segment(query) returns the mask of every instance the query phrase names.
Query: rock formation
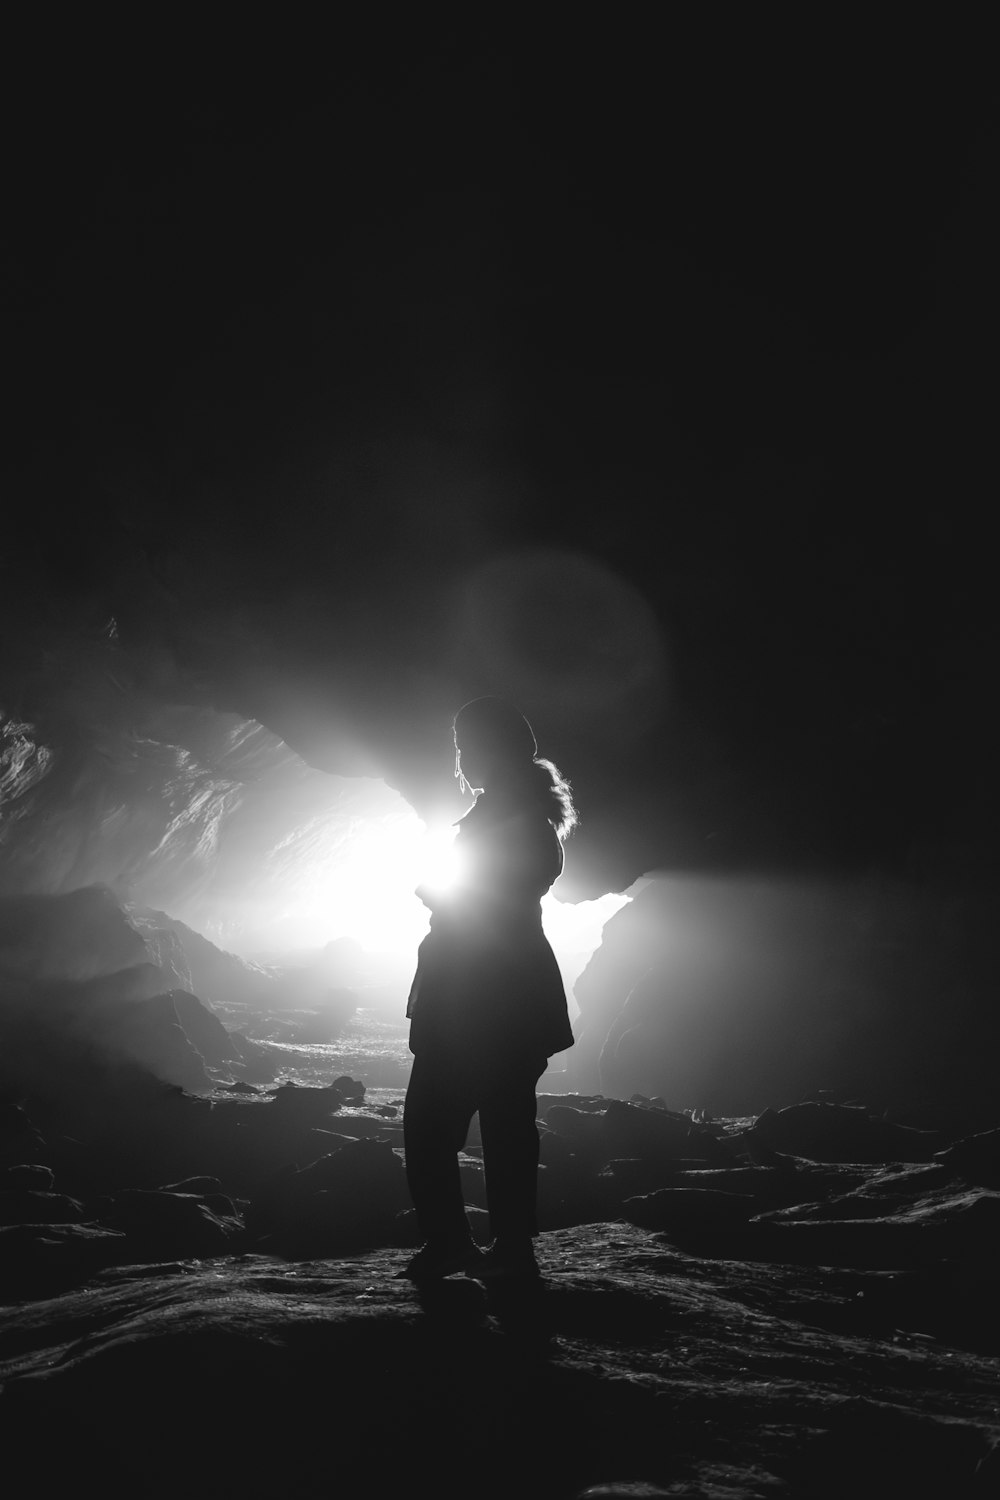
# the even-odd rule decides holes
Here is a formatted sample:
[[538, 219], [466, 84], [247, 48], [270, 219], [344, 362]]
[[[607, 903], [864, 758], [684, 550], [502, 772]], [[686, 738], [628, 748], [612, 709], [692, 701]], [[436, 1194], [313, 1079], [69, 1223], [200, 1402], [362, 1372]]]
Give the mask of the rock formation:
[[[117, 1182], [97, 1181], [112, 1159], [97, 1139], [80, 1142], [72, 1164], [62, 1141], [31, 1140], [35, 1160], [0, 1172], [0, 1261], [7, 1304], [0, 1315], [0, 1413], [26, 1453], [55, 1427], [61, 1440], [46, 1458], [51, 1483], [69, 1482], [85, 1449], [108, 1476], [142, 1473], [144, 1493], [167, 1496], [184, 1483], [207, 1495], [224, 1482], [261, 1496], [286, 1482], [292, 1443], [298, 1489], [320, 1489], [330, 1474], [379, 1494], [431, 1483], [441, 1496], [616, 1497], [644, 1495], [813, 1496], [943, 1493], [975, 1500], [993, 1492], [1000, 1441], [995, 1392], [1000, 1365], [1000, 1307], [992, 1269], [1000, 1242], [997, 1132], [944, 1145], [928, 1131], [887, 1134], [881, 1121], [823, 1102], [778, 1111], [747, 1128], [697, 1123], [646, 1102], [571, 1095], [542, 1097], [541, 1283], [486, 1288], [458, 1277], [419, 1292], [396, 1276], [415, 1238], [402, 1179], [397, 1125], [364, 1105], [363, 1085], [346, 1078], [327, 1088], [281, 1090], [214, 1106], [178, 1094], [155, 1128], [152, 1101], [127, 1106], [144, 1150], [116, 1158]], [[179, 1390], [233, 1434], [224, 1445], [163, 1444], [165, 1409]], [[8, 1117], [0, 1146], [27, 1139], [24, 1123]], [[470, 1139], [464, 1176], [473, 1202], [478, 1149]], [[261, 1413], [254, 1435], [239, 1436], [247, 1404]], [[334, 1403], [337, 1436], [319, 1423]], [[824, 1141], [822, 1160], [799, 1153]], [[197, 1161], [205, 1170], [167, 1179]], [[837, 1159], [835, 1139], [857, 1159]]]

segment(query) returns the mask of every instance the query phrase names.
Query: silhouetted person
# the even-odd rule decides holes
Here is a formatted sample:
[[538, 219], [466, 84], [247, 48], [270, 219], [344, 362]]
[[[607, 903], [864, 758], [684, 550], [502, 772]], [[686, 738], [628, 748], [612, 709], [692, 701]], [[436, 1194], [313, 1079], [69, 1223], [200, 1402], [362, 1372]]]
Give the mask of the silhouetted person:
[[[562, 843], [577, 821], [568, 785], [552, 762], [538, 758], [534, 734], [526, 719], [504, 699], [479, 698], [465, 705], [455, 718], [456, 773], [464, 790], [476, 790], [476, 803], [460, 822], [455, 839], [456, 880], [440, 891], [420, 886], [417, 893], [432, 911], [430, 931], [421, 944], [407, 1008], [413, 1065], [403, 1113], [407, 1178], [425, 1244], [401, 1274], [422, 1281], [464, 1270], [478, 1275], [533, 1274], [538, 1152], [535, 1087], [551, 1055], [573, 1045], [562, 976], [542, 928], [540, 900], [563, 870]], [[473, 1115], [478, 1109], [493, 1246], [485, 1255], [474, 1245], [465, 1211], [458, 1162]]]

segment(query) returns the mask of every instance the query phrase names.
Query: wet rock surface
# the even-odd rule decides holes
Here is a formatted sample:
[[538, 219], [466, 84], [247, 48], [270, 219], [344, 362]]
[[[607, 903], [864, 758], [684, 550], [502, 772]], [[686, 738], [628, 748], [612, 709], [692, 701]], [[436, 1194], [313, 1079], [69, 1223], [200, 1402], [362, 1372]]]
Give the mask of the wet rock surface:
[[[112, 1488], [210, 1495], [224, 1483], [252, 1496], [274, 1493], [327, 1494], [331, 1477], [388, 1496], [404, 1485], [446, 1496], [649, 1494], [732, 1497], [994, 1493], [1000, 1421], [1000, 1298], [995, 1270], [1000, 1232], [994, 1132], [950, 1142], [919, 1136], [922, 1160], [893, 1157], [882, 1121], [822, 1100], [747, 1122], [697, 1122], [641, 1099], [540, 1095], [540, 1284], [488, 1287], [460, 1276], [420, 1291], [397, 1276], [417, 1238], [404, 1185], [401, 1121], [366, 1103], [364, 1082], [346, 1076], [323, 1088], [285, 1086], [205, 1100], [174, 1090], [120, 1099], [70, 1140], [14, 1111], [5, 1119], [8, 1144], [31, 1142], [35, 1160], [10, 1164], [0, 1178], [0, 1417], [9, 1442], [36, 1448], [56, 1431], [61, 1439], [48, 1461], [52, 1484], [70, 1483], [85, 1455]], [[481, 1154], [474, 1130], [461, 1164], [475, 1234], [486, 1239]], [[846, 1131], [872, 1160], [819, 1160], [769, 1143], [799, 1146]], [[180, 1399], [228, 1437], [193, 1449], [168, 1416]]]

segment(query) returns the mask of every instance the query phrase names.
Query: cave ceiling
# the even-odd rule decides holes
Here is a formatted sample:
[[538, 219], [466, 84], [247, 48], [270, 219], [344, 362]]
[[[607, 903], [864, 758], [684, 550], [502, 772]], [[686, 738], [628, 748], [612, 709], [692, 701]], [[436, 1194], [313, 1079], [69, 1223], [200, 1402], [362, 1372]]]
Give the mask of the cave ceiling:
[[336, 63], [322, 91], [285, 72], [156, 67], [32, 73], [11, 94], [7, 346], [14, 381], [4, 458], [2, 706], [46, 739], [91, 733], [99, 696], [80, 684], [80, 652], [96, 652], [138, 718], [180, 703], [259, 720], [320, 771], [383, 777], [423, 813], [454, 798], [447, 727], [461, 701], [487, 691], [511, 695], [576, 788], [583, 818], [575, 857], [580, 894], [620, 888], [657, 865], [822, 866], [976, 860], [987, 846], [989, 586], [979, 502], [986, 445], [980, 359], [992, 269], [985, 228], [990, 134], [970, 95], [956, 105], [870, 59], [844, 75], [746, 76], [735, 55], [693, 72], [637, 51], [496, 49], [472, 63], [452, 42], [362, 66]]

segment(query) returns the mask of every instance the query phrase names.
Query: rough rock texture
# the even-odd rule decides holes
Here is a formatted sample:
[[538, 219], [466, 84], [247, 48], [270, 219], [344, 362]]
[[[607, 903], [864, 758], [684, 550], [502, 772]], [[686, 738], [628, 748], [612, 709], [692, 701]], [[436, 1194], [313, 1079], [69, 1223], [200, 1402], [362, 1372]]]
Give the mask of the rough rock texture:
[[[669, 875], [651, 865], [614, 875], [604, 887], [573, 887], [583, 843], [605, 814], [587, 808], [557, 893], [567, 896], [630, 889], [635, 898], [608, 922], [601, 945], [575, 984], [578, 1043], [565, 1059], [569, 1088], [664, 1096], [676, 1107], [749, 1114], [773, 1097], [798, 1097], [818, 1086], [909, 1111], [931, 1098], [952, 1108], [974, 1099], [989, 1124], [1000, 1101], [990, 1059], [1000, 1044], [1000, 1022], [991, 1002], [994, 885], [971, 864], [918, 875], [889, 868], [768, 870], [743, 863], [686, 866], [663, 844]], [[23, 924], [29, 945], [38, 926], [25, 892], [73, 897], [98, 882], [125, 906], [168, 990], [192, 991], [208, 1005], [303, 1010], [303, 1027], [280, 1040], [319, 1040], [350, 1011], [352, 980], [326, 961], [282, 972], [225, 952], [196, 929], [237, 935], [248, 911], [274, 933], [287, 914], [319, 905], [317, 871], [346, 856], [351, 836], [406, 808], [380, 781], [323, 774], [260, 724], [203, 706], [166, 705], [114, 638], [65, 643], [66, 660], [56, 650], [36, 693], [53, 708], [37, 725], [0, 715], [0, 889], [13, 903], [0, 935]], [[449, 787], [422, 810], [458, 816]], [[342, 745], [330, 768], [360, 770]], [[87, 934], [66, 927], [59, 940], [72, 950]], [[398, 956], [386, 958], [395, 985], [406, 990]], [[617, 848], [624, 830], [604, 827], [604, 848]]]
[[[72, 1138], [8, 1112], [0, 1146], [33, 1150], [0, 1176], [0, 1415], [5, 1443], [28, 1453], [55, 1429], [61, 1441], [46, 1461], [52, 1485], [69, 1484], [83, 1459], [99, 1464], [108, 1484], [210, 1496], [223, 1484], [263, 1497], [294, 1476], [296, 1494], [325, 1494], [331, 1478], [381, 1497], [404, 1487], [448, 1496], [532, 1497], [657, 1493], [717, 1500], [929, 1494], [992, 1496], [1000, 1441], [1000, 1302], [995, 1269], [1000, 1243], [995, 1131], [948, 1143], [932, 1132], [885, 1132], [881, 1119], [822, 1100], [762, 1115], [755, 1123], [693, 1121], [646, 1100], [540, 1096], [540, 1284], [450, 1281], [422, 1291], [396, 1277], [417, 1238], [403, 1179], [401, 1123], [366, 1105], [364, 1083], [346, 1076], [325, 1087], [289, 1087], [204, 1100], [176, 1090], [120, 1092], [75, 1118]], [[206, 1410], [227, 1442], [193, 1446], [185, 1426], [165, 1442], [165, 1416], [182, 1390], [187, 1413]], [[473, 1130], [461, 1163], [475, 1237], [487, 1238], [479, 1139]], [[818, 1158], [773, 1149], [776, 1119], [788, 1146], [850, 1139], [857, 1159]], [[899, 1144], [920, 1148], [915, 1160], [898, 1156]]]
[[632, 900], [605, 923], [602, 941], [575, 984], [577, 1045], [565, 1057], [568, 1086], [626, 1098], [633, 1092], [662, 1096], [675, 1106], [728, 1115], [756, 1114], [767, 1100], [804, 1097], [820, 1086], [913, 1117], [929, 1107], [966, 1108], [970, 1127], [992, 1123], [1000, 1107], [1000, 1087], [992, 1061], [1000, 1045], [1000, 1018], [987, 998], [993, 961], [988, 934], [995, 899], [984, 882], [961, 899], [932, 880], [913, 883], [874, 872], [852, 878], [743, 872], [702, 875], [674, 870], [639, 883]]
[[[53, 1488], [68, 1483], [84, 1463], [99, 1468], [106, 1487], [209, 1496], [222, 1487], [250, 1495], [329, 1493], [330, 1483], [385, 1497], [400, 1493], [571, 1498], [593, 1485], [643, 1481], [657, 1493], [734, 1500], [783, 1496], [989, 1495], [996, 1472], [998, 1355], [974, 1353], [926, 1325], [902, 1276], [693, 1258], [656, 1235], [616, 1222], [545, 1233], [539, 1243], [543, 1289], [485, 1293], [478, 1284], [455, 1278], [423, 1294], [394, 1278], [403, 1257], [384, 1248], [338, 1260], [288, 1262], [256, 1255], [106, 1270], [77, 1292], [7, 1310], [1, 1334], [5, 1434], [29, 1453], [48, 1437], [45, 1476]], [[219, 1441], [195, 1440], [197, 1413], [209, 1418]]]
[[[211, 991], [227, 996], [236, 985], [246, 1005], [281, 1002], [282, 978], [243, 961], [158, 913], [127, 907], [107, 886], [87, 886], [64, 893], [0, 897], [0, 1089], [11, 1099], [44, 1100], [51, 1104], [90, 1094], [107, 1085], [108, 1075], [127, 1069], [194, 1092], [206, 1093], [214, 1083], [209, 1069], [230, 1078], [275, 1076], [252, 1041], [230, 1033], [207, 1003], [190, 991], [192, 969]], [[327, 1014], [329, 1035], [352, 1012], [355, 996], [346, 995]], [[300, 1001], [309, 985], [297, 980], [289, 997]], [[311, 986], [314, 999], [323, 991], [319, 980]]]
[[51, 691], [60, 712], [42, 716], [43, 728], [9, 719], [0, 678], [0, 895], [15, 898], [68, 893], [94, 885], [111, 890], [135, 912], [135, 923], [157, 947], [157, 964], [177, 963], [172, 987], [193, 988], [207, 1000], [271, 998], [275, 975], [221, 951], [197, 930], [241, 934], [249, 913], [257, 947], [286, 947], [280, 913], [315, 900], [316, 873], [351, 858], [357, 834], [382, 821], [413, 815], [400, 796], [371, 775], [338, 775], [315, 769], [257, 721], [199, 706], [165, 703], [135, 676], [114, 641], [67, 644], [66, 674], [74, 680], [72, 698], [64, 682], [34, 684], [43, 701]]

